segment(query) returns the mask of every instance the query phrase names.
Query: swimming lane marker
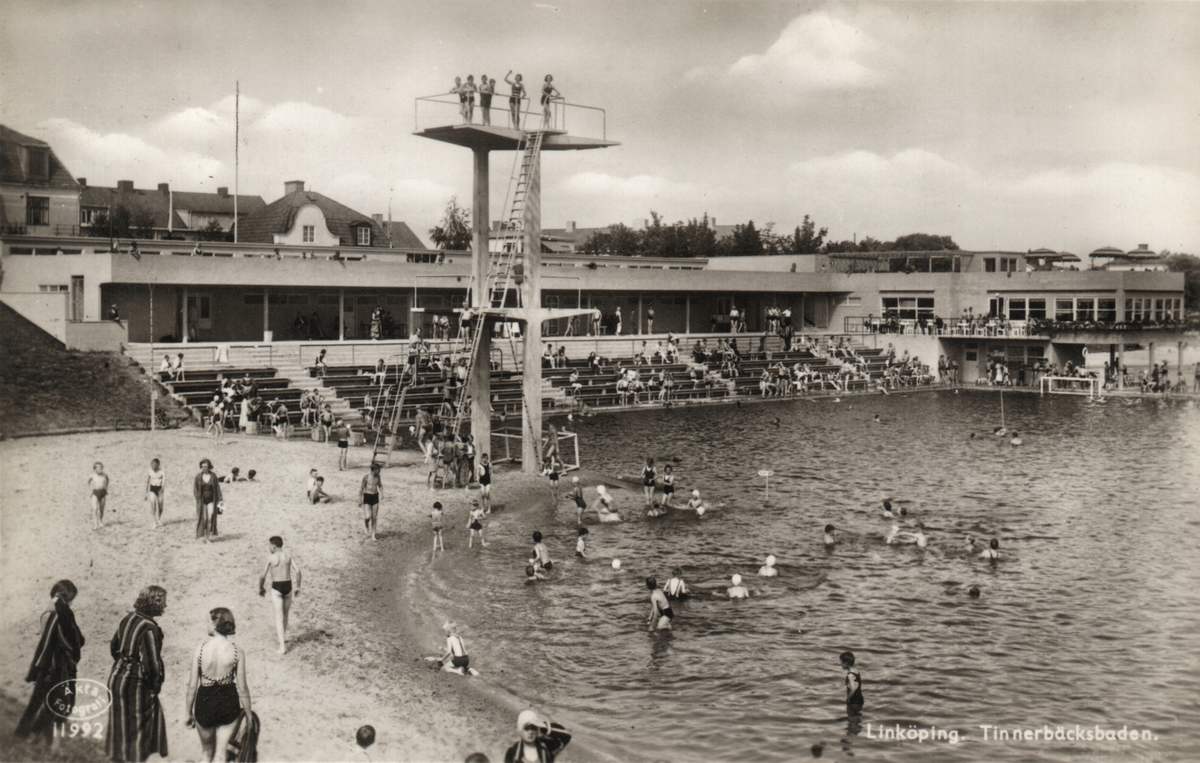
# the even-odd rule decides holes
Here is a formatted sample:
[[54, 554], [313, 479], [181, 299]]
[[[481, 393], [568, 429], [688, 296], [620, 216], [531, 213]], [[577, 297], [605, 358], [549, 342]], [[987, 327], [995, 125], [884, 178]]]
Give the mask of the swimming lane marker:
[[773, 475], [773, 471], [766, 469], [760, 469], [758, 472], [758, 476], [764, 477], [765, 481], [765, 498], [769, 498], [769, 478]]

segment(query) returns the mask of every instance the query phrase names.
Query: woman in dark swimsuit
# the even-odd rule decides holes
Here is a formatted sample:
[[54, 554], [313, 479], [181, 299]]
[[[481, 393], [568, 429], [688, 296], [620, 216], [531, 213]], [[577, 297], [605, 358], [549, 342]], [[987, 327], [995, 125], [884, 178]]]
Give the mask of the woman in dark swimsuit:
[[216, 751], [220, 750], [223, 757], [235, 723], [243, 711], [249, 717], [252, 711], [251, 698], [246, 681], [245, 654], [241, 647], [230, 639], [236, 632], [235, 620], [230, 609], [220, 607], [210, 610], [209, 639], [200, 644], [196, 651], [189, 677], [187, 704], [189, 711], [188, 726], [197, 728], [206, 761], [213, 761]]
[[510, 85], [510, 93], [509, 104], [511, 121], [513, 129], [520, 129], [521, 121], [521, 101], [525, 94], [525, 90], [522, 80], [522, 75], [516, 74], [515, 79], [511, 79], [512, 72], [511, 69], [505, 77], [505, 82]]
[[563, 100], [561, 93], [552, 85], [552, 75], [548, 74], [545, 77], [541, 97], [541, 104], [543, 108], [543, 126], [547, 127], [551, 126], [551, 102], [555, 100]]
[[642, 471], [642, 480], [647, 508], [653, 508], [653, 500], [656, 484], [656, 470], [654, 464], [654, 459], [648, 457]]

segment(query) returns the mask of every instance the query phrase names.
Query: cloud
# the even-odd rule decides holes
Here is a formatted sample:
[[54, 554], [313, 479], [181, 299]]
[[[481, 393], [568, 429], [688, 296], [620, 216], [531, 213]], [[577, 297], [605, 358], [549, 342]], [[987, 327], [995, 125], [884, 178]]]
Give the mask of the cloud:
[[660, 198], [694, 193], [694, 186], [688, 183], [672, 181], [659, 176], [639, 175], [628, 177], [621, 177], [599, 172], [582, 172], [570, 176], [563, 184], [563, 191], [576, 194], [600, 196], [617, 196], [634, 201], [641, 200], [652, 200]]
[[725, 79], [755, 82], [768, 87], [788, 86], [811, 90], [831, 90], [868, 87], [882, 82], [882, 75], [862, 61], [879, 47], [862, 27], [836, 17], [824, 10], [809, 13], [792, 20], [783, 30], [778, 38], [765, 52], [745, 55], [725, 69], [709, 66], [697, 67], [686, 74], [689, 79], [709, 79], [715, 75]]
[[1193, 250], [1200, 236], [1194, 211], [1200, 208], [1200, 177], [1180, 170], [1149, 164], [1110, 162], [1090, 168], [1055, 168], [1014, 175], [991, 173], [948, 159], [936, 153], [914, 147], [889, 156], [866, 151], [854, 151], [796, 162], [789, 167], [791, 189], [821, 225], [828, 221], [833, 237], [848, 238], [854, 233], [888, 239], [911, 232], [950, 234], [964, 248], [1026, 249], [1040, 246], [1086, 252], [1107, 243], [1126, 248], [1148, 241], [1154, 249]]
[[68, 119], [54, 118], [38, 124], [59, 157], [72, 171], [89, 178], [93, 184], [115, 184], [116, 179], [136, 179], [138, 187], [147, 187], [170, 180], [186, 185], [203, 182], [206, 178], [222, 176], [223, 166], [219, 159], [186, 149], [166, 150], [137, 136], [119, 133], [102, 134]]

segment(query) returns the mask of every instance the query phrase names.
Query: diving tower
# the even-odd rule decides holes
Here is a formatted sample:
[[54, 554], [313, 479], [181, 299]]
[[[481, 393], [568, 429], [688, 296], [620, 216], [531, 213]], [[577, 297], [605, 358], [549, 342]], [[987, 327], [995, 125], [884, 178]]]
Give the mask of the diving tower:
[[[540, 169], [541, 151], [573, 151], [604, 148], [620, 144], [608, 139], [605, 110], [552, 99], [547, 111], [532, 110], [529, 98], [522, 98], [516, 109], [509, 109], [509, 96], [495, 94], [489, 117], [494, 124], [483, 124], [484, 114], [479, 106], [466, 115], [456, 94], [416, 98], [414, 135], [471, 149], [474, 162], [472, 205], [472, 261], [470, 295], [472, 334], [465, 394], [460, 398], [452, 432], [459, 433], [467, 396], [471, 401], [471, 427], [478, 453], [491, 453], [490, 348], [495, 323], [513, 321], [523, 323], [522, 470], [527, 473], [539, 472], [542, 460], [542, 383], [541, 362], [542, 322], [591, 313], [591, 309], [550, 309], [542, 307], [541, 278]], [[490, 152], [515, 151], [514, 164], [505, 201], [505, 238], [496, 253], [489, 250]]]

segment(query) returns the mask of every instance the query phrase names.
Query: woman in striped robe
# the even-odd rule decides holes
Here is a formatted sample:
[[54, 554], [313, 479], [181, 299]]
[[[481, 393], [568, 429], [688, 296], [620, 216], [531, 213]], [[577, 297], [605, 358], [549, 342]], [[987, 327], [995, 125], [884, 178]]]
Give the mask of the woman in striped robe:
[[[77, 587], [69, 580], [60, 580], [51, 589], [52, 607], [43, 615], [44, 623], [42, 634], [25, 681], [35, 684], [29, 706], [17, 725], [16, 736], [24, 738], [34, 735], [52, 741], [54, 723], [61, 720], [47, 707], [47, 698], [52, 688], [61, 683], [74, 681], [84, 639], [77, 625], [70, 605], [77, 593]], [[73, 708], [74, 691], [58, 693], [58, 711], [68, 713]]]
[[134, 611], [125, 616], [111, 642], [110, 650], [115, 661], [107, 683], [112, 697], [106, 743], [106, 756], [113, 762], [135, 761], [140, 763], [155, 753], [166, 756], [168, 751], [165, 720], [158, 696], [164, 680], [164, 667], [161, 654], [163, 635], [154, 618], [162, 614], [166, 607], [166, 590], [151, 584], [139, 594]]

